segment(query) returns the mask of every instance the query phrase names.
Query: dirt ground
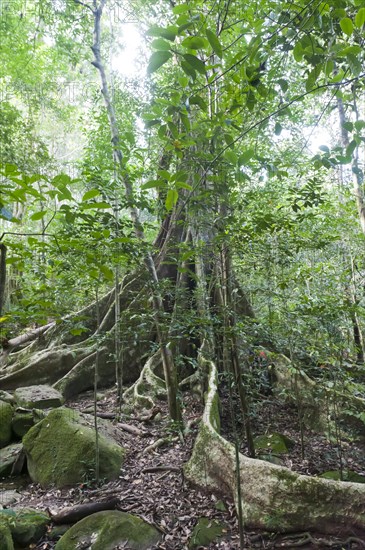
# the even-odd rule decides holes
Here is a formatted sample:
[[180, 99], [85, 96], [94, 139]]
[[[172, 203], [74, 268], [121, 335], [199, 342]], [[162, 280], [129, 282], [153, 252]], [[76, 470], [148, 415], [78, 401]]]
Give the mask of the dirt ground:
[[[184, 422], [193, 426], [183, 440], [170, 428], [164, 403], [159, 404], [161, 410], [153, 422], [142, 421], [133, 416], [125, 419], [121, 417], [119, 421], [137, 429], [133, 434], [123, 429], [119, 430], [121, 445], [127, 449], [127, 455], [120, 475], [117, 480], [97, 486], [91, 478], [78, 486], [66, 490], [44, 489], [25, 480], [19, 490], [21, 497], [14, 507], [33, 507], [47, 511], [53, 515], [67, 507], [89, 502], [98, 502], [118, 497], [117, 509], [138, 515], [155, 526], [163, 534], [162, 542], [154, 548], [162, 550], [187, 550], [193, 528], [201, 516], [218, 520], [225, 524], [225, 531], [221, 539], [203, 548], [234, 550], [240, 549], [240, 539], [236, 514], [232, 501], [219, 494], [205, 494], [200, 490], [190, 486], [184, 478], [182, 466], [190, 457], [203, 405], [190, 396], [184, 401]], [[281, 536], [260, 532], [244, 531], [242, 549], [264, 549], [287, 548], [347, 550], [365, 548], [365, 541], [353, 538], [342, 541], [318, 534], [298, 533], [288, 536]], [[316, 474], [316, 470], [333, 466], [336, 454], [332, 447], [327, 462], [317, 459], [328, 455], [328, 449], [320, 439], [313, 440], [312, 434], [306, 442], [306, 452], [304, 462], [300, 457], [300, 447], [285, 459], [285, 465], [304, 473]], [[110, 389], [101, 395], [97, 405], [99, 413], [112, 416], [118, 411], [115, 389]], [[268, 419], [278, 418], [278, 409], [267, 405], [256, 419], [258, 434], [267, 429]], [[66, 405], [81, 411], [89, 410], [93, 402], [93, 392], [87, 392]], [[287, 431], [288, 425], [288, 411], [282, 410], [278, 421], [270, 426], [279, 432], [286, 428], [287, 435], [294, 438], [295, 434]], [[48, 534], [32, 549], [39, 550], [52, 550], [58, 540], [52, 539], [52, 525]], [[353, 467], [360, 472], [364, 470], [364, 452], [361, 457], [353, 455]], [[231, 428], [229, 417], [223, 415], [224, 434], [230, 437]], [[157, 447], [156, 442], [162, 438], [165, 440], [163, 445]], [[227, 412], [228, 406], [221, 409]], [[289, 419], [294, 431], [295, 427]]]

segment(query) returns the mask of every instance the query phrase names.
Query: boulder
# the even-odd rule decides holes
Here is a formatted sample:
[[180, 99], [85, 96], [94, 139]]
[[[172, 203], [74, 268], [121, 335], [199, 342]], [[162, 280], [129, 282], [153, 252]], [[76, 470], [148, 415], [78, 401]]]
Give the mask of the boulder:
[[201, 517], [198, 521], [193, 530], [189, 544], [189, 549], [199, 548], [204, 547], [208, 547], [210, 543], [214, 542], [227, 532], [227, 530], [223, 524], [219, 521], [210, 519], [211, 518]]
[[4, 390], [0, 390], [0, 400], [12, 404], [16, 403], [14, 398], [13, 395], [8, 392]]
[[12, 430], [15, 435], [21, 438], [28, 432], [30, 428], [45, 417], [46, 415], [45, 411], [39, 409], [35, 409], [29, 410], [30, 409], [17, 408], [14, 413], [11, 424]]
[[46, 532], [50, 519], [47, 513], [33, 509], [19, 509], [15, 510], [11, 509], [6, 509], [4, 510], [0, 510], [0, 525], [7, 525], [10, 530], [14, 543], [22, 547], [38, 542]]
[[[27, 459], [28, 471], [32, 480], [44, 486], [53, 485], [64, 487], [95, 479], [96, 440], [95, 431], [92, 425], [93, 419], [73, 410], [65, 408], [51, 410], [47, 417], [30, 429], [23, 439], [23, 443]], [[118, 477], [125, 453], [124, 449], [104, 430], [100, 429], [98, 438], [99, 450], [100, 478], [110, 480]]]
[[0, 448], [5, 447], [11, 440], [12, 431], [11, 430], [11, 424], [13, 413], [13, 409], [12, 405], [4, 401], [0, 401]]
[[160, 533], [152, 526], [137, 516], [119, 511], [102, 511], [91, 515], [78, 522], [63, 535], [56, 545], [54, 550], [76, 550], [80, 548], [88, 548], [91, 550], [114, 550], [115, 547], [122, 548], [127, 547], [134, 550], [148, 550], [161, 539]]
[[9, 507], [11, 505], [15, 503], [22, 498], [22, 495], [15, 490], [0, 490], [0, 510], [3, 508]]
[[22, 452], [23, 447], [21, 443], [15, 443], [17, 444], [12, 444], [0, 449], [0, 476], [6, 476], [11, 475], [14, 466], [19, 457]]
[[36, 408], [40, 409], [55, 408], [62, 406], [64, 399], [61, 393], [51, 386], [45, 385], [36, 385], [32, 386], [22, 387], [15, 390], [14, 397], [18, 406], [30, 409]]
[[14, 550], [14, 546], [13, 543], [10, 529], [7, 523], [4, 523], [0, 521], [0, 539], [1, 547], [0, 545], [1, 550]]

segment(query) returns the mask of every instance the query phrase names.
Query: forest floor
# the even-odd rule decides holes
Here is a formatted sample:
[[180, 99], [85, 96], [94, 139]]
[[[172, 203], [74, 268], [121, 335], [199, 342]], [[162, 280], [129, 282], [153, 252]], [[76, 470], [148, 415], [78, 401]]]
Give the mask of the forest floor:
[[[163, 534], [163, 541], [154, 548], [161, 550], [187, 550], [193, 529], [199, 518], [204, 517], [224, 523], [226, 527], [225, 533], [219, 541], [200, 548], [234, 550], [240, 549], [238, 525], [233, 502], [217, 494], [207, 494], [193, 487], [184, 479], [182, 467], [190, 457], [197, 430], [198, 421], [202, 411], [202, 404], [190, 397], [184, 402], [184, 423], [190, 422], [193, 426], [183, 440], [178, 438], [168, 424], [166, 405], [161, 403], [161, 419], [148, 423], [133, 417], [120, 420], [137, 429], [135, 435], [120, 429], [120, 443], [128, 452], [119, 478], [111, 482], [97, 485], [90, 479], [76, 487], [60, 490], [47, 490], [26, 480], [20, 490], [22, 497], [13, 507], [31, 507], [49, 511], [52, 515], [68, 507], [83, 503], [98, 502], [114, 497], [119, 499], [118, 509], [138, 515], [152, 524]], [[300, 533], [285, 536], [246, 530], [244, 534], [244, 549], [300, 548], [305, 550], [329, 548], [333, 550], [354, 550], [365, 548], [365, 542], [350, 538], [341, 541], [335, 538], [318, 534]], [[308, 474], [318, 473], [319, 463], [318, 456], [327, 457], [324, 441], [311, 437], [306, 446], [305, 461], [300, 461], [295, 451], [287, 460], [286, 465]], [[268, 420], [278, 418], [275, 430], [294, 437], [290, 430], [293, 423], [286, 410], [265, 408], [256, 420], [263, 433]], [[115, 389], [103, 392], [97, 406], [98, 412], [113, 415], [118, 409]], [[88, 392], [67, 403], [68, 407], [83, 411], [90, 409], [93, 403], [93, 392]], [[48, 534], [32, 550], [52, 550], [56, 542]], [[363, 456], [354, 458], [358, 472], [365, 470], [364, 449]], [[230, 418], [224, 414], [222, 425], [230, 438]], [[332, 469], [333, 462], [324, 458], [319, 468]], [[161, 438], [165, 438], [165, 444], [145, 452], [152, 445]], [[223, 406], [223, 411], [228, 411], [229, 407]], [[329, 455], [333, 455], [333, 446]]]
[[[300, 425], [297, 407], [289, 403], [285, 403], [271, 395], [266, 396], [262, 395], [251, 407], [251, 421], [252, 429], [255, 439], [261, 436], [267, 436], [267, 450], [261, 448], [256, 451], [259, 457], [263, 455], [272, 462], [304, 475], [321, 475], [327, 472], [336, 472], [346, 480], [347, 473], [351, 472], [356, 478], [348, 480], [365, 483], [365, 438], [346, 434], [338, 428], [326, 435], [321, 434]], [[230, 398], [226, 393], [221, 393], [222, 411], [221, 415], [222, 435], [234, 444], [236, 431], [241, 442], [240, 452], [247, 455], [248, 451], [245, 441], [243, 422], [239, 411], [237, 398], [233, 398], [233, 406], [235, 426], [232, 425]], [[289, 439], [289, 445], [288, 452], [275, 452], [275, 437], [272, 449], [269, 443], [271, 435], [279, 434]]]

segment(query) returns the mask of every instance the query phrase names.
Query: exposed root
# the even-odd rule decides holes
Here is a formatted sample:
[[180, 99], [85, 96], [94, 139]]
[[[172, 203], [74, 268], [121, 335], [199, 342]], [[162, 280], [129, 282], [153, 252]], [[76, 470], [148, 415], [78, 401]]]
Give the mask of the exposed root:
[[[13, 389], [17, 387], [35, 384], [54, 384], [67, 398], [93, 387], [93, 372], [97, 345], [101, 347], [102, 362], [100, 370], [100, 381], [102, 386], [115, 382], [116, 363], [114, 358], [115, 310], [115, 289], [112, 289], [96, 303], [91, 304], [78, 312], [70, 315], [60, 321], [46, 325], [19, 337], [8, 340], [7, 347], [0, 357], [0, 389]], [[132, 382], [137, 378], [139, 370], [137, 366], [148, 350], [153, 332], [153, 321], [144, 323], [142, 328], [138, 323], [137, 314], [135, 332], [131, 322], [128, 323], [127, 342], [123, 342], [124, 351], [123, 382]], [[143, 271], [137, 277], [132, 274], [128, 275], [121, 284], [119, 294], [120, 308], [124, 315], [133, 318], [135, 314], [140, 312], [146, 292]], [[72, 329], [76, 323], [81, 323], [84, 332], [80, 335], [72, 335]], [[98, 328], [96, 322], [97, 316], [102, 320]], [[138, 348], [135, 342], [135, 335], [138, 334]]]
[[124, 392], [123, 397], [126, 402], [132, 404], [133, 407], [137, 409], [153, 409], [155, 405], [154, 399], [161, 399], [166, 400], [166, 393], [165, 382], [163, 379], [156, 375], [154, 371], [161, 365], [161, 355], [159, 351], [148, 360], [143, 368], [137, 381], [129, 388]]
[[[301, 475], [290, 470], [267, 462], [239, 455], [241, 504], [244, 524], [248, 528], [277, 532], [315, 531], [338, 536], [345, 534], [363, 536], [365, 532], [365, 486], [358, 483], [348, 483]], [[206, 361], [210, 366], [209, 385], [205, 408], [192, 456], [185, 468], [186, 477], [194, 484], [213, 491], [233, 496], [238, 509], [236, 462], [235, 447], [220, 436], [219, 400], [217, 390], [217, 370], [214, 363]]]
[[279, 545], [276, 540], [269, 544], [266, 548], [288, 548], [288, 549], [305, 547], [311, 544], [311, 548], [315, 548], [319, 549], [324, 548], [337, 548], [340, 546], [343, 548], [347, 547], [350, 548], [355, 544], [355, 548], [365, 548], [365, 542], [357, 537], [349, 537], [345, 540], [335, 539], [326, 539], [322, 537], [314, 537], [308, 532], [298, 534], [286, 537], [280, 540]]
[[123, 430], [133, 435], [135, 435], [139, 437], [147, 437], [151, 434], [149, 432], [140, 430], [136, 427], [135, 426], [123, 423], [118, 423], [117, 426]]
[[172, 437], [174, 438], [169, 437], [165, 437], [157, 440], [153, 443], [145, 448], [142, 452], [144, 454], [148, 454], [146, 453], [151, 452], [164, 445], [169, 443], [178, 441], [180, 439], [177, 437]]

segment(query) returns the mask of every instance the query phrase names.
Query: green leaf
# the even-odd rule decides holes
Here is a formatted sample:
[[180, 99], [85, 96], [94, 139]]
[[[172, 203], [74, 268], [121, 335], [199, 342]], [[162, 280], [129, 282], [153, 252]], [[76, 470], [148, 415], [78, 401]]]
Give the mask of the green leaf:
[[255, 153], [254, 149], [248, 149], [241, 154], [239, 158], [239, 163], [240, 165], [244, 165], [248, 163], [249, 161], [255, 157]]
[[348, 54], [347, 56], [347, 60], [352, 73], [354, 76], [358, 76], [361, 73], [362, 69], [362, 64], [356, 56], [352, 54]]
[[171, 176], [170, 172], [167, 170], [158, 170], [157, 173], [160, 177], [168, 181], [170, 180]]
[[196, 79], [196, 71], [184, 60], [181, 61], [181, 66], [185, 73], [189, 76], [194, 80]]
[[331, 60], [327, 60], [324, 65], [324, 71], [327, 77], [333, 73], [334, 67], [334, 62]]
[[165, 205], [167, 210], [169, 211], [176, 205], [178, 198], [178, 193], [176, 189], [169, 189], [167, 193]]
[[359, 120], [354, 123], [355, 128], [357, 131], [361, 131], [364, 127], [365, 129], [365, 121], [363, 120]]
[[162, 180], [150, 180], [142, 185], [141, 188], [142, 190], [146, 190], [151, 189], [158, 188], [162, 187], [166, 185], [164, 181]]
[[222, 47], [215, 33], [213, 32], [209, 29], [206, 30], [206, 35], [209, 42], [213, 50], [218, 57], [222, 59], [223, 55]]
[[150, 74], [156, 71], [165, 63], [172, 57], [172, 53], [168, 51], [161, 50], [154, 52], [151, 56], [147, 70], [148, 74]]
[[107, 280], [112, 281], [114, 277], [113, 271], [108, 267], [104, 265], [100, 265], [99, 267], [100, 271]]
[[202, 37], [198, 36], [191, 36], [193, 37], [188, 37], [183, 40], [182, 42], [182, 46], [186, 48], [194, 50], [203, 49], [207, 47], [208, 46], [208, 42]]
[[175, 184], [176, 188], [180, 188], [185, 189], [190, 191], [192, 190], [192, 186], [189, 184], [185, 182], [177, 181]]
[[93, 188], [85, 193], [82, 198], [82, 202], [86, 201], [95, 197], [99, 195], [100, 195], [100, 191], [97, 189]]
[[190, 122], [189, 117], [181, 113], [180, 115], [181, 121], [183, 124], [186, 131], [189, 132], [191, 128], [191, 126]]
[[169, 26], [165, 28], [157, 26], [158, 25], [154, 25], [150, 27], [151, 28], [147, 31], [147, 35], [150, 36], [157, 37], [161, 37], [166, 39], [170, 41], [174, 41], [176, 37], [178, 30], [179, 29], [175, 26]]
[[4, 175], [7, 176], [11, 176], [20, 175], [20, 173], [18, 170], [17, 166], [12, 164], [5, 164], [4, 171]]
[[300, 42], [297, 42], [293, 50], [293, 56], [296, 62], [301, 62], [304, 54], [304, 51]]
[[353, 23], [351, 19], [348, 17], [346, 17], [340, 20], [340, 26], [342, 30], [347, 36], [351, 36], [353, 33]]
[[71, 179], [69, 175], [65, 174], [62, 173], [62, 174], [57, 175], [53, 178], [52, 183], [55, 186], [63, 185], [61, 186], [67, 185], [71, 183]]
[[173, 11], [174, 14], [178, 15], [184, 13], [186, 13], [190, 8], [191, 7], [187, 4], [180, 4], [182, 5], [175, 6], [172, 11]]
[[204, 111], [208, 110], [207, 109], [207, 105], [206, 103], [201, 96], [197, 95], [193, 95], [195, 96], [191, 96], [189, 101], [190, 103], [190, 105], [197, 105]]
[[231, 164], [234, 165], [236, 165], [238, 160], [237, 156], [235, 152], [231, 150], [227, 150], [224, 154], [225, 159]]
[[41, 211], [34, 213], [30, 218], [31, 220], [36, 221], [41, 219], [44, 218], [47, 213], [47, 211]]
[[145, 128], [147, 129], [151, 128], [156, 125], [161, 123], [162, 122], [158, 119], [155, 119], [151, 120], [146, 120], [145, 123]]
[[262, 435], [255, 438], [255, 448], [261, 450], [268, 450], [272, 452], [280, 454], [283, 453], [287, 453], [289, 449], [293, 448], [295, 442], [283, 434], [275, 432], [274, 433]]
[[321, 64], [315, 66], [313, 70], [309, 73], [305, 86], [307, 92], [311, 91], [315, 86], [316, 84], [322, 68]]
[[365, 7], [361, 7], [355, 17], [355, 25], [359, 28], [360, 28], [364, 25], [365, 21]]
[[185, 171], [177, 171], [176, 173], [171, 176], [171, 181], [175, 182], [178, 181], [182, 182], [186, 182], [189, 176], [189, 173]]
[[278, 82], [281, 88], [284, 93], [288, 90], [289, 86], [289, 84], [287, 80], [283, 79], [279, 79]]
[[170, 50], [171, 45], [167, 41], [162, 38], [158, 38], [154, 40], [153, 40], [151, 44], [152, 48], [163, 51], [166, 50]]
[[348, 146], [347, 145], [346, 152], [346, 156], [348, 156], [352, 155], [355, 150], [357, 146], [357, 144], [355, 140], [352, 140]]
[[204, 62], [199, 59], [195, 56], [191, 54], [184, 54], [183, 57], [186, 62], [194, 69], [200, 73], [205, 75], [206, 71], [206, 70]]
[[110, 204], [106, 202], [93, 202], [95, 203], [90, 203], [82, 204], [81, 207], [82, 210], [95, 209], [108, 209], [112, 208]]

